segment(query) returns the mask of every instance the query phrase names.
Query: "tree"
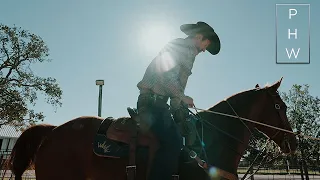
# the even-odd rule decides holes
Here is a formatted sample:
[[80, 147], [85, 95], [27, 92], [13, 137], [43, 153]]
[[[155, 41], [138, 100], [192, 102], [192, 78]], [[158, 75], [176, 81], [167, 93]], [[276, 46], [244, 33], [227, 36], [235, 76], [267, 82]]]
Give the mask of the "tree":
[[31, 69], [31, 64], [40, 63], [51, 60], [48, 59], [49, 53], [49, 49], [41, 37], [17, 27], [11, 27], [1, 24], [0, 25], [0, 125], [8, 124], [20, 127], [25, 127], [34, 124], [39, 121], [43, 121], [44, 117], [43, 112], [37, 112], [30, 106], [35, 106], [39, 93], [43, 93], [48, 103], [55, 107], [62, 105], [61, 100], [62, 92], [55, 78], [49, 77], [45, 78], [37, 76]]
[[[319, 137], [320, 131], [320, 99], [309, 94], [309, 85], [300, 85], [294, 84], [288, 93], [283, 92], [282, 97], [284, 101], [288, 107], [287, 112], [288, 118], [295, 132], [301, 132], [302, 134], [314, 137]], [[300, 155], [303, 155], [302, 159], [305, 159], [308, 164], [313, 165], [316, 163], [319, 165], [319, 141], [314, 140], [301, 137], [300, 140], [300, 147], [299, 151]]]

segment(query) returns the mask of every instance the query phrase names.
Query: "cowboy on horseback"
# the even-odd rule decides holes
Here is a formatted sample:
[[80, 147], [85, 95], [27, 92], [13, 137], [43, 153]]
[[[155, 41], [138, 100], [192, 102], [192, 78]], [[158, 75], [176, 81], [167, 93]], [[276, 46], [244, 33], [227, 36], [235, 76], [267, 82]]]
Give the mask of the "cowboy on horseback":
[[[192, 98], [184, 94], [188, 78], [192, 73], [191, 71], [196, 57], [199, 53], [207, 51], [214, 55], [218, 54], [220, 50], [220, 40], [214, 29], [204, 22], [198, 22], [195, 24], [185, 24], [180, 26], [180, 30], [185, 33], [188, 37], [184, 39], [180, 38], [174, 40], [168, 43], [153, 60], [147, 68], [142, 80], [137, 85], [140, 92], [137, 102], [137, 108], [140, 119], [139, 127], [143, 131], [151, 131], [158, 140], [160, 146], [156, 153], [148, 176], [148, 180], [169, 180], [173, 174], [177, 171], [180, 152], [183, 146], [182, 138], [176, 123], [183, 122], [188, 116], [189, 112], [184, 110], [188, 107], [193, 107], [194, 105]], [[170, 97], [170, 106], [166, 103]]]

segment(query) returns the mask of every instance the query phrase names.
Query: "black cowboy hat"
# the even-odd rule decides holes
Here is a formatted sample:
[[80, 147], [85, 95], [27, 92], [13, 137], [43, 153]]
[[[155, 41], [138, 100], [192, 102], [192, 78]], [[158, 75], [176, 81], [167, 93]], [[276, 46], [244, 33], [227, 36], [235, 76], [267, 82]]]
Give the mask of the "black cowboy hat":
[[204, 22], [198, 22], [195, 24], [184, 24], [180, 26], [180, 30], [189, 36], [190, 35], [194, 35], [197, 33], [203, 34], [203, 35], [208, 37], [208, 38], [211, 42], [207, 49], [212, 55], [215, 55], [219, 53], [220, 51], [221, 45], [220, 40], [218, 36], [215, 32], [213, 28], [211, 26]]

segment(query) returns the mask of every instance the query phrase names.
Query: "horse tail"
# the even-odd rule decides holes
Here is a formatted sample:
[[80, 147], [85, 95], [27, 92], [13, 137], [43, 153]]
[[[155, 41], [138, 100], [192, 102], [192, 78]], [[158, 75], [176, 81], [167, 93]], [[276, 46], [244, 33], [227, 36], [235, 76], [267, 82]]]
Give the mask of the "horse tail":
[[24, 131], [17, 140], [8, 159], [6, 163], [7, 167], [13, 172], [15, 176], [15, 180], [22, 180], [22, 175], [26, 169], [30, 167], [33, 163], [35, 159], [37, 151], [40, 146], [42, 142], [47, 136], [56, 126], [44, 124], [39, 124], [41, 125], [36, 125], [29, 128]]

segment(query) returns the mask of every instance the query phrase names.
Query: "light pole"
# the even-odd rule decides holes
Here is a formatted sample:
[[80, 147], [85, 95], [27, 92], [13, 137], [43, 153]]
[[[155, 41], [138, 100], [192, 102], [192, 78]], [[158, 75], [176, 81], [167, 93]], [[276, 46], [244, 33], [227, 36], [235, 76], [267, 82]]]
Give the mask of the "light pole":
[[98, 116], [101, 117], [102, 100], [102, 88], [104, 84], [104, 80], [96, 80], [96, 85], [100, 86], [99, 87], [99, 91], [98, 106]]

